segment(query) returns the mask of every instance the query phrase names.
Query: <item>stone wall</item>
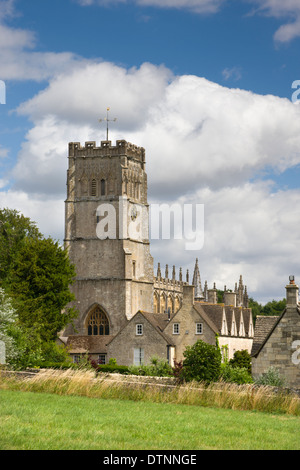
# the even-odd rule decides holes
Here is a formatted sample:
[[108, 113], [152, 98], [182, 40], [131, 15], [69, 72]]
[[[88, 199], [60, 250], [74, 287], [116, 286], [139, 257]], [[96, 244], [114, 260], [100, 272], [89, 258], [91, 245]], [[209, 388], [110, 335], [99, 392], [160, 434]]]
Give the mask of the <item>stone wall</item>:
[[299, 358], [300, 354], [297, 353], [300, 343], [300, 316], [297, 306], [287, 307], [285, 312], [277, 325], [259, 352], [252, 360], [252, 372], [255, 379], [272, 367], [276, 368], [280, 374], [286, 381], [287, 386], [296, 388], [300, 388], [300, 369]]

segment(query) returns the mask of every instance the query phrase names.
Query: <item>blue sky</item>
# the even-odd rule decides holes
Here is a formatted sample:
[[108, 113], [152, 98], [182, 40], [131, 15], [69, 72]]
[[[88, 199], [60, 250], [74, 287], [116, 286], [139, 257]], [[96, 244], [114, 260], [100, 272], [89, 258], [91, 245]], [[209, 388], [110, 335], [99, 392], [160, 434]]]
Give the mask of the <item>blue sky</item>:
[[111, 129], [111, 140], [123, 138], [146, 148], [150, 203], [164, 201], [205, 205], [205, 244], [200, 252], [187, 252], [182, 244], [161, 241], [151, 244], [155, 265], [159, 262], [191, 270], [197, 256], [203, 281], [233, 288], [241, 273], [251, 295], [261, 302], [285, 296], [284, 287], [290, 274], [298, 274], [300, 236], [297, 232], [300, 197], [300, 108], [292, 100], [292, 83], [300, 78], [300, 5], [298, 0], [168, 0], [161, 2], [154, 0], [0, 0], [0, 79], [6, 84], [6, 104], [0, 104], [0, 206], [15, 208], [35, 220], [45, 234], [62, 240], [68, 141], [105, 140], [105, 128], [96, 121], [105, 115], [107, 105], [118, 119]]

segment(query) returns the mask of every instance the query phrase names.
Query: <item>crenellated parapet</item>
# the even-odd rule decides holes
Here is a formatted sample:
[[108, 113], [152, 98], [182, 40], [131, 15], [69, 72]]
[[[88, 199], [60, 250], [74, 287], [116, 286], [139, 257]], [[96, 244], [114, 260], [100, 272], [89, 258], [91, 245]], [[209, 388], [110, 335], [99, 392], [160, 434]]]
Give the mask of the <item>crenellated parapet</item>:
[[85, 142], [83, 147], [80, 142], [69, 142], [69, 157], [73, 158], [106, 157], [119, 157], [124, 156], [130, 159], [135, 160], [139, 162], [143, 165], [145, 164], [145, 149], [130, 143], [124, 140], [117, 140], [116, 145], [112, 145], [111, 141], [101, 141], [100, 146], [97, 146], [95, 141], [91, 141]]

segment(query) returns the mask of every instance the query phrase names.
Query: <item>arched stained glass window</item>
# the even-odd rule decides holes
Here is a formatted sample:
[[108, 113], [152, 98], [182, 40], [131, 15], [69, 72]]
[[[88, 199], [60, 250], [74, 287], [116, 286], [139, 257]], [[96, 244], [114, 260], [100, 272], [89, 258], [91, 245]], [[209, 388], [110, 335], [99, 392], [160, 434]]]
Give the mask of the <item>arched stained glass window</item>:
[[103, 310], [99, 307], [97, 305], [91, 312], [88, 318], [87, 324], [88, 334], [89, 336], [108, 335], [109, 335], [109, 322], [106, 315]]

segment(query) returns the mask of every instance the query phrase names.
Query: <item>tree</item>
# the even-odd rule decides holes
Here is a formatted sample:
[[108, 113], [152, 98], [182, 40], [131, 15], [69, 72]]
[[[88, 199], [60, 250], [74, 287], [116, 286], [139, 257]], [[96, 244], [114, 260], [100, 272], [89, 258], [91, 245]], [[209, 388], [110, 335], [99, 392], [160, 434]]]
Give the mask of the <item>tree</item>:
[[284, 310], [286, 306], [286, 299], [278, 300], [280, 301], [273, 300], [265, 304], [264, 306], [260, 304], [252, 298], [250, 298], [249, 301], [249, 306], [252, 310], [254, 322], [255, 322], [257, 315], [272, 316], [281, 315]]
[[220, 350], [217, 346], [208, 344], [201, 340], [199, 340], [192, 346], [187, 346], [183, 354], [185, 358], [183, 364], [182, 374], [185, 381], [190, 381], [194, 380], [197, 381], [212, 382], [218, 380], [221, 370], [221, 354]]
[[17, 315], [13, 307], [10, 299], [5, 292], [4, 289], [0, 288], [0, 340], [4, 342], [5, 346], [6, 357], [6, 361], [9, 361], [11, 357], [17, 356], [17, 350], [15, 342], [11, 334], [11, 330], [12, 326], [16, 321]]
[[73, 281], [75, 274], [74, 266], [70, 262], [66, 251], [50, 238], [46, 239], [32, 238], [26, 239], [13, 259], [7, 280], [7, 284], [17, 310], [20, 324], [28, 328], [34, 328], [39, 334], [43, 341], [55, 340], [59, 331], [75, 317], [76, 313], [73, 308], [66, 308], [67, 304], [75, 299], [69, 288]]
[[233, 367], [239, 368], [243, 368], [247, 369], [248, 373], [251, 374], [251, 356], [247, 350], [239, 350], [234, 353], [234, 355], [232, 359], [230, 359], [229, 364]]
[[16, 255], [24, 244], [27, 239], [41, 239], [42, 235], [39, 231], [35, 223], [28, 218], [14, 210], [5, 208], [0, 210], [0, 283], [4, 284], [10, 271], [12, 263]]

